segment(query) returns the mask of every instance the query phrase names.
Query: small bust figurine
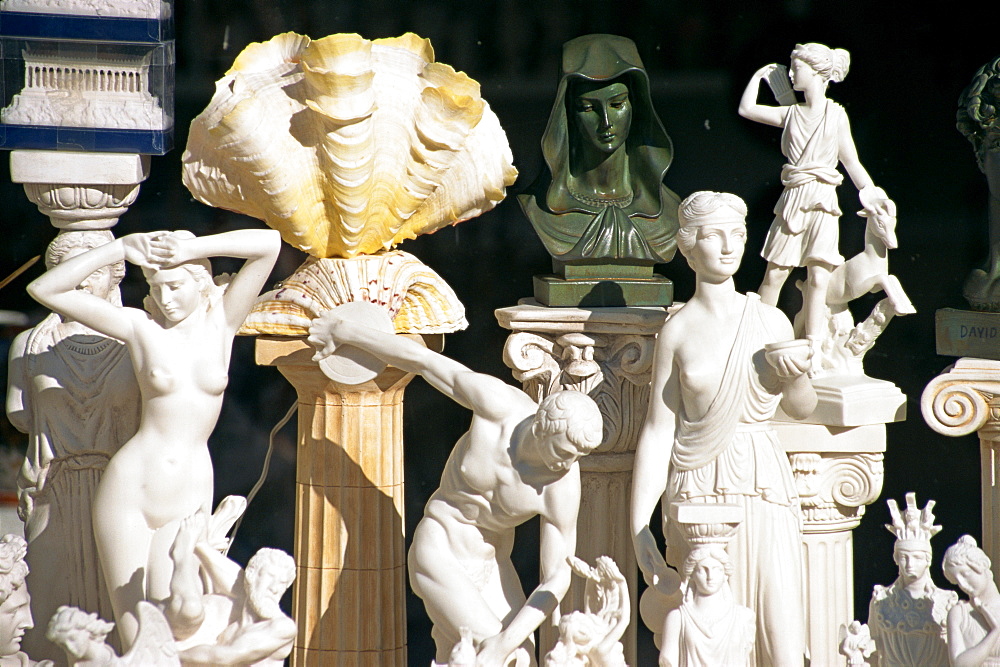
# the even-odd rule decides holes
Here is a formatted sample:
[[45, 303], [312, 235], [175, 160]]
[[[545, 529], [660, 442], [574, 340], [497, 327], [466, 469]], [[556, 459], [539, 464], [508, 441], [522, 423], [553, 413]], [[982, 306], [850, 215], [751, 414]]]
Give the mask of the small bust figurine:
[[[27, 656], [21, 649], [21, 642], [26, 630], [34, 627], [30, 606], [30, 597], [25, 583], [28, 572], [28, 567], [24, 560], [27, 550], [26, 542], [20, 536], [9, 534], [0, 539], [0, 667], [31, 665], [40, 664], [29, 660]], [[43, 664], [53, 664], [47, 661]]]
[[693, 549], [683, 564], [683, 601], [680, 607], [668, 613], [665, 623], [660, 661], [661, 667], [744, 667], [748, 665], [756, 634], [756, 619], [753, 610], [734, 602], [728, 580], [734, 569], [725, 547], [719, 544], [708, 544]]
[[948, 647], [952, 666], [1000, 667], [1000, 594], [992, 576], [991, 561], [984, 551], [977, 546], [975, 539], [965, 534], [945, 552], [942, 565], [946, 578], [961, 588], [969, 597], [969, 601], [958, 602], [948, 613]]
[[1000, 105], [1000, 56], [978, 69], [970, 84], [960, 96], [957, 117], [957, 128], [973, 145], [979, 167], [986, 176], [989, 188], [989, 257], [984, 268], [974, 270], [967, 279], [963, 291], [965, 297], [974, 309], [993, 311], [1000, 310], [1000, 127], [997, 110]]
[[572, 269], [586, 266], [595, 277], [602, 272], [600, 266], [615, 265], [614, 270], [604, 270], [606, 276], [652, 276], [651, 266], [672, 260], [676, 246], [678, 196], [661, 182], [673, 158], [672, 144], [653, 108], [648, 77], [632, 40], [615, 35], [585, 35], [563, 45], [562, 73], [552, 110], [541, 144], [546, 167], [526, 192], [518, 197], [522, 209], [553, 259], [556, 275], [567, 279], [574, 276]]
[[922, 511], [917, 509], [914, 492], [906, 496], [906, 509], [901, 513], [895, 500], [889, 499], [888, 504], [893, 522], [885, 527], [897, 537], [894, 549], [894, 559], [899, 569], [899, 578], [889, 587], [875, 586], [869, 608], [869, 623], [871, 634], [878, 647], [880, 667], [949, 667], [948, 651], [946, 641], [948, 611], [959, 601], [955, 592], [939, 589], [930, 578], [931, 552], [930, 539], [942, 529], [934, 524], [933, 501], [929, 501]]

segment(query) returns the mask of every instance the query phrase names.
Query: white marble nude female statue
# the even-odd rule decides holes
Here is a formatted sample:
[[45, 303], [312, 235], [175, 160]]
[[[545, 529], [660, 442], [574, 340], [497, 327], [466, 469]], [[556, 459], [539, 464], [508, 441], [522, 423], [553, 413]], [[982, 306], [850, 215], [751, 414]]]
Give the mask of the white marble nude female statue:
[[804, 330], [806, 335], [819, 337], [825, 334], [824, 308], [830, 275], [835, 267], [845, 263], [839, 251], [839, 218], [841, 214], [836, 189], [844, 178], [836, 168], [842, 163], [857, 189], [866, 216], [895, 216], [895, 205], [873, 181], [858, 159], [847, 115], [843, 107], [825, 97], [828, 83], [842, 81], [849, 69], [849, 53], [842, 49], [831, 49], [820, 43], [797, 44], [791, 55], [790, 79], [794, 90], [804, 93], [805, 101], [784, 106], [770, 106], [757, 103], [760, 81], [783, 77], [784, 67], [772, 63], [756, 71], [740, 99], [739, 114], [749, 120], [783, 128], [781, 148], [788, 162], [782, 169], [781, 179], [785, 189], [774, 209], [775, 217], [761, 254], [769, 263], [759, 292], [763, 303], [776, 305], [782, 287], [794, 267], [806, 266], [808, 276], [803, 297]]
[[[746, 517], [729, 544], [734, 566], [731, 583], [736, 602], [752, 609], [757, 617], [756, 664], [780, 667], [803, 664], [804, 640], [801, 569], [801, 539], [799, 501], [788, 460], [769, 422], [779, 404], [790, 417], [805, 418], [815, 409], [816, 395], [808, 376], [810, 353], [806, 342], [766, 354], [764, 345], [790, 341], [794, 336], [788, 318], [774, 307], [762, 303], [756, 295], [737, 293], [733, 280], [744, 252], [746, 206], [740, 198], [726, 193], [698, 192], [681, 202], [678, 246], [697, 275], [694, 296], [665, 322], [657, 337], [648, 414], [638, 441], [632, 490], [631, 523], [637, 558], [648, 584], [660, 579], [678, 585], [678, 574], [667, 567], [648, 525], [660, 498], [665, 497], [663, 512], [667, 516], [670, 504], [681, 502], [734, 503], [744, 507]], [[682, 565], [689, 549], [675, 522], [666, 520], [667, 562]]]
[[[29, 294], [47, 307], [127, 344], [139, 386], [142, 415], [138, 431], [109, 462], [94, 498], [93, 518], [98, 551], [124, 649], [130, 647], [137, 630], [135, 607], [140, 600], [162, 600], [168, 596], [171, 566], [168, 554], [180, 520], [199, 510], [210, 512], [213, 493], [213, 470], [207, 442], [220, 412], [233, 339], [271, 271], [280, 247], [279, 233], [269, 230], [244, 230], [197, 238], [186, 232], [134, 234], [96, 248], [57, 265], [28, 286]], [[75, 287], [95, 271], [122, 260], [141, 266], [151, 289], [145, 305], [150, 311], [115, 306]], [[244, 257], [247, 261], [224, 289], [213, 282], [209, 256]]]

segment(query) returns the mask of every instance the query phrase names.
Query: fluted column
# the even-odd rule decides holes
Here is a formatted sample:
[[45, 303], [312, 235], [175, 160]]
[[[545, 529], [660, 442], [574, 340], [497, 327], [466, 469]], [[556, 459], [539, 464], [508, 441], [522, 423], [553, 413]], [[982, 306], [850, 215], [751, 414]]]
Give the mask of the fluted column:
[[313, 351], [301, 338], [257, 338], [257, 364], [276, 366], [298, 392], [298, 438], [296, 484], [295, 549], [297, 576], [293, 591], [293, 610], [299, 632], [292, 655], [293, 666], [406, 666], [406, 648], [403, 456], [403, 391], [413, 376], [390, 366], [370, 382], [353, 386], [331, 382], [311, 359]]
[[[578, 520], [577, 555], [589, 563], [605, 554], [616, 561], [631, 590], [632, 618], [637, 620], [636, 603], [637, 568], [631, 539], [629, 513], [634, 451], [647, 408], [655, 337], [667, 316], [663, 308], [550, 308], [533, 305], [533, 300], [524, 300], [521, 305], [495, 311], [500, 325], [512, 332], [505, 345], [504, 360], [526, 392], [538, 401], [554, 391], [573, 389], [586, 393], [596, 400], [604, 418], [604, 435], [601, 446], [581, 461], [582, 497]], [[584, 585], [576, 579], [561, 606], [564, 613], [583, 608]], [[636, 665], [636, 623], [632, 623], [622, 639], [627, 664]], [[556, 641], [558, 633], [550, 624], [542, 625], [539, 652], [543, 656]]]
[[925, 422], [937, 432], [947, 436], [956, 437], [978, 432], [981, 458], [982, 528], [982, 549], [991, 557], [994, 579], [1000, 575], [1000, 361], [971, 358], [962, 358], [926, 385], [921, 397], [921, 409]]
[[845, 658], [838, 653], [838, 631], [841, 624], [854, 619], [853, 579], [853, 529], [858, 526], [867, 505], [875, 501], [881, 493], [884, 476], [883, 463], [886, 439], [885, 424], [840, 428], [816, 424], [774, 422], [788, 454], [803, 510], [803, 579], [805, 597], [807, 644], [810, 650], [812, 667], [828, 667], [845, 664]]

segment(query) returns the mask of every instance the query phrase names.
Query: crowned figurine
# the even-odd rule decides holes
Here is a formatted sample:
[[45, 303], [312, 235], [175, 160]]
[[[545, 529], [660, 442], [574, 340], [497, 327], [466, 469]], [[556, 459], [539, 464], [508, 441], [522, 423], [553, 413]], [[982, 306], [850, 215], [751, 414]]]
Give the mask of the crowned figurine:
[[948, 612], [958, 601], [957, 593], [938, 588], [932, 581], [929, 570], [932, 554], [930, 539], [941, 530], [941, 526], [934, 525], [933, 500], [927, 502], [923, 510], [917, 509], [915, 493], [906, 493], [906, 509], [901, 513], [895, 500], [890, 499], [888, 503], [893, 522], [885, 527], [896, 536], [894, 559], [899, 569], [899, 578], [889, 587], [875, 586], [870, 604], [868, 624], [878, 649], [881, 667], [949, 667], [948, 649], [946, 641]]

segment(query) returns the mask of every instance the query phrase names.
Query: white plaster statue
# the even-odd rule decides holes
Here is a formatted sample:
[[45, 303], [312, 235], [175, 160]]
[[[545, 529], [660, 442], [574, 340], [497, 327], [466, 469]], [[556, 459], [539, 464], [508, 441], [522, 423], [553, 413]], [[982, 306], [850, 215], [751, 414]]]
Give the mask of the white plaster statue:
[[[894, 217], [870, 215], [864, 210], [859, 214], [866, 217], [865, 249], [834, 269], [830, 277], [824, 310], [827, 329], [823, 334], [819, 357], [813, 360], [812, 377], [824, 374], [864, 375], [863, 358], [894, 316], [912, 314], [916, 311], [897, 278], [888, 273], [888, 250], [898, 247]], [[856, 325], [849, 307], [849, 302], [867, 293], [882, 291], [887, 296], [877, 303], [868, 317]], [[801, 320], [797, 316], [796, 325], [797, 331]]]
[[[662, 495], [668, 504], [681, 502], [732, 503], [744, 507], [745, 518], [732, 539], [733, 571], [731, 580], [735, 601], [752, 609], [757, 617], [757, 664], [777, 667], [802, 664], [805, 638], [803, 628], [800, 509], [791, 467], [775, 432], [767, 424], [779, 405], [793, 418], [807, 417], [816, 406], [816, 396], [808, 377], [810, 351], [807, 344], [785, 343], [765, 354], [765, 346], [794, 338], [788, 317], [753, 294], [738, 294], [733, 281], [744, 251], [746, 205], [737, 196], [723, 193], [697, 192], [681, 202], [678, 246], [697, 275], [694, 296], [666, 321], [657, 338], [648, 414], [637, 445], [632, 492], [631, 521], [637, 560], [649, 584], [655, 579], [680, 579], [666, 565], [649, 528], [650, 517]], [[664, 505], [668, 563], [682, 565], [689, 549]]]
[[46, 637], [64, 650], [70, 667], [180, 667], [181, 663], [166, 620], [159, 608], [146, 601], [140, 601], [136, 608], [138, 620], [138, 633], [131, 649], [120, 658], [106, 642], [107, 636], [114, 628], [114, 623], [104, 621], [95, 614], [86, 612], [74, 607], [62, 606], [50, 620]]
[[948, 667], [947, 624], [949, 611], [958, 601], [957, 593], [938, 588], [931, 579], [930, 568], [932, 554], [930, 539], [942, 529], [934, 524], [933, 507], [935, 502], [930, 500], [922, 511], [917, 509], [915, 493], [907, 493], [906, 508], [902, 513], [894, 499], [888, 501], [893, 522], [885, 527], [896, 536], [894, 559], [899, 569], [899, 578], [889, 587], [875, 586], [869, 608], [868, 624], [878, 649], [880, 667]]
[[659, 661], [660, 667], [747, 667], [756, 636], [756, 618], [752, 610], [735, 602], [728, 580], [735, 569], [724, 546], [716, 544], [695, 547], [683, 563], [683, 601], [680, 607], [671, 611], [667, 615], [663, 631], [663, 642]]
[[29, 569], [25, 561], [27, 546], [25, 540], [18, 535], [9, 534], [0, 539], [0, 667], [21, 667], [29, 665], [52, 666], [52, 662], [48, 660], [37, 662], [31, 660], [21, 649], [21, 642], [25, 632], [33, 627], [33, 620], [30, 607], [31, 600], [26, 583], [26, 579]]
[[[29, 435], [28, 448], [18, 479], [19, 511], [30, 548], [26, 558], [30, 571], [27, 582], [32, 594], [32, 613], [38, 619], [49, 619], [60, 605], [71, 605], [109, 617], [113, 612], [98, 560], [91, 518], [92, 499], [109, 458], [136, 432], [139, 422], [138, 387], [128, 351], [121, 342], [97, 332], [68, 317], [53, 313], [32, 329], [21, 333], [13, 342], [10, 354], [6, 411], [12, 424]], [[48, 268], [115, 239], [109, 231], [62, 231], [48, 247], [45, 260]], [[78, 289], [115, 305], [121, 305], [118, 285], [124, 275], [124, 261], [99, 268], [80, 282]], [[36, 657], [61, 658], [61, 653], [45, 640], [43, 627], [25, 635], [26, 652]]]
[[563, 615], [559, 620], [559, 640], [545, 658], [545, 667], [625, 667], [624, 648], [620, 640], [630, 621], [630, 598], [626, 580], [613, 560], [605, 555], [597, 559], [594, 568], [575, 556], [567, 559], [574, 572], [586, 580], [583, 610]]
[[[781, 148], [788, 162], [782, 169], [781, 179], [785, 189], [774, 209], [775, 216], [761, 255], [769, 262], [760, 293], [763, 303], [774, 305], [793, 267], [806, 266], [808, 273], [803, 305], [805, 335], [823, 337], [826, 327], [823, 312], [832, 270], [845, 262], [839, 251], [839, 218], [841, 213], [835, 188], [844, 180], [837, 168], [841, 163], [858, 189], [861, 203], [868, 215], [886, 219], [895, 217], [895, 205], [874, 182], [859, 161], [846, 113], [840, 105], [826, 98], [828, 83], [842, 81], [849, 69], [849, 53], [842, 49], [831, 49], [821, 44], [797, 44], [791, 55], [790, 79], [794, 90], [804, 92], [805, 102], [796, 103], [794, 94], [784, 99], [788, 104], [775, 107], [757, 103], [760, 81], [776, 82], [783, 79], [784, 67], [774, 64], [766, 65], [755, 73], [741, 97], [739, 115], [754, 121], [783, 128]], [[775, 85], [776, 96], [784, 91]]]
[[262, 548], [250, 559], [245, 570], [222, 554], [212, 543], [207, 518], [199, 512], [182, 521], [170, 553], [175, 568], [170, 586], [171, 594], [166, 603], [166, 614], [184, 665], [282, 665], [292, 649], [297, 630], [295, 621], [283, 613], [279, 605], [280, 599], [295, 578], [295, 563], [291, 556], [277, 549]]
[[[574, 554], [581, 487], [578, 460], [600, 444], [604, 425], [598, 407], [587, 395], [573, 391], [556, 392], [537, 405], [528, 395], [494, 377], [479, 374], [408, 339], [378, 332], [344, 319], [335, 308], [313, 322], [309, 341], [320, 350], [317, 359], [331, 354], [337, 345], [354, 345], [407, 372], [419, 373], [435, 388], [474, 412], [469, 430], [458, 440], [445, 466], [440, 485], [426, 505], [423, 518], [416, 527], [408, 557], [411, 587], [423, 600], [432, 623], [438, 662], [445, 662], [460, 637], [459, 628], [468, 626], [476, 643], [479, 665], [505, 666], [519, 648], [533, 655], [532, 633], [556, 607], [570, 585], [571, 569], [565, 558]], [[526, 600], [510, 558], [516, 527], [536, 516], [540, 517], [540, 583]]]
[[838, 652], [845, 657], [848, 667], [870, 667], [868, 660], [876, 651], [876, 645], [871, 636], [869, 626], [854, 619], [850, 624], [841, 624], [839, 633], [840, 641]]
[[[138, 380], [142, 415], [138, 431], [109, 462], [94, 498], [93, 519], [99, 555], [123, 646], [130, 646], [137, 630], [134, 608], [140, 599], [163, 600], [168, 596], [172, 566], [168, 554], [180, 520], [200, 510], [210, 512], [213, 492], [213, 468], [206, 442], [219, 415], [225, 388], [232, 340], [268, 276], [279, 251], [279, 234], [271, 230], [244, 230], [197, 238], [186, 232], [159, 232], [126, 236], [58, 264], [29, 285], [28, 292], [41, 303], [127, 345]], [[146, 302], [149, 312], [115, 306], [98, 297], [75, 288], [93, 272], [123, 260], [142, 266], [151, 290]], [[213, 282], [209, 256], [233, 256], [248, 260], [224, 289]]]
[[947, 579], [958, 586], [969, 596], [969, 601], [959, 601], [948, 614], [948, 647], [952, 667], [1000, 667], [1000, 594], [992, 576], [990, 559], [971, 536], [965, 534], [958, 542], [947, 549], [941, 565]]

